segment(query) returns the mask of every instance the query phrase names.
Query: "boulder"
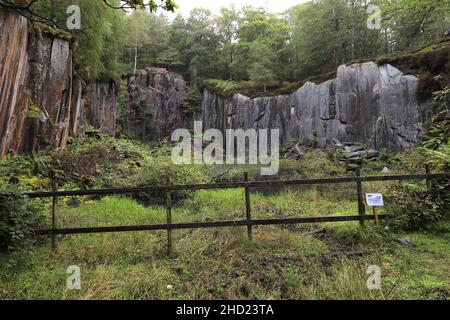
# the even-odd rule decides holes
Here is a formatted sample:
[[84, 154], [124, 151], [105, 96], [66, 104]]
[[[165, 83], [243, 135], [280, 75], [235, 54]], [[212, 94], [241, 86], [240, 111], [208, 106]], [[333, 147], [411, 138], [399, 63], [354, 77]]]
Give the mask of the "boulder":
[[[346, 151], [343, 152], [342, 157], [344, 161], [355, 160], [374, 160], [378, 158], [379, 157], [379, 153], [378, 151], [373, 149], [366, 150], [365, 151], [363, 147], [362, 150], [360, 147], [353, 149], [353, 147], [346, 147]], [[356, 151], [351, 151], [353, 150], [358, 150]]]
[[298, 143], [297, 143], [283, 152], [282, 156], [286, 159], [293, 160], [299, 160], [303, 158], [305, 154], [305, 148]]

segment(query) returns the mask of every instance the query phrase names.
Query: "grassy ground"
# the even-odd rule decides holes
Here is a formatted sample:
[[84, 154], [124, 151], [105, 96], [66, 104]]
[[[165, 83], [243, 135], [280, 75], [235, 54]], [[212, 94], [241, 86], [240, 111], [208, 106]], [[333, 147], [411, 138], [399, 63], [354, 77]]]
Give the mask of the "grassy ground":
[[[166, 232], [142, 232], [93, 235], [77, 235], [60, 238], [57, 250], [53, 253], [47, 239], [30, 251], [13, 255], [0, 255], [0, 298], [5, 299], [449, 299], [450, 226], [448, 222], [435, 227], [434, 231], [399, 234], [374, 226], [370, 221], [362, 229], [357, 222], [345, 222], [295, 226], [267, 226], [254, 228], [254, 241], [247, 241], [245, 228], [229, 228], [174, 231], [174, 253], [169, 258], [166, 254]], [[278, 194], [265, 196], [252, 193], [252, 208], [255, 217], [356, 214], [356, 203], [345, 186], [338, 189], [308, 188], [285, 190]], [[59, 222], [62, 227], [124, 225], [165, 222], [165, 209], [159, 206], [145, 207], [128, 198], [106, 197], [100, 200], [87, 200], [74, 206], [74, 199], [68, 200], [59, 207]], [[244, 216], [244, 193], [242, 189], [233, 190], [200, 191], [174, 208], [174, 222], [229, 219]], [[382, 271], [382, 290], [369, 290], [366, 285], [367, 277], [366, 272], [368, 265], [379, 265]], [[70, 264], [81, 267], [81, 290], [66, 290], [67, 268]], [[412, 245], [400, 244], [398, 237], [411, 239]]]

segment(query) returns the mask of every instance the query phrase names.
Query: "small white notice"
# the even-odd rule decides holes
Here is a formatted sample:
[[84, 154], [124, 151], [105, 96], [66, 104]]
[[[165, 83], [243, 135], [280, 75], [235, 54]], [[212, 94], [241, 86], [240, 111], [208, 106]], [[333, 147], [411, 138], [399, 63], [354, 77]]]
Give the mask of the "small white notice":
[[380, 207], [384, 206], [384, 204], [383, 195], [380, 193], [366, 193], [366, 201], [368, 206], [373, 207]]

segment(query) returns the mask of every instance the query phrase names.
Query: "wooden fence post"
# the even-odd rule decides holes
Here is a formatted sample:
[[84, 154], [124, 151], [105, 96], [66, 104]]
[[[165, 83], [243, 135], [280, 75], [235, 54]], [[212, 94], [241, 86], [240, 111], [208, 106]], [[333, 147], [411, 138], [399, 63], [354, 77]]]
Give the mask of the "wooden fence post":
[[[357, 184], [357, 188], [358, 206], [358, 211], [360, 218], [360, 225], [364, 225], [365, 215], [365, 206], [363, 200], [362, 189], [362, 185], [361, 181], [357, 181], [356, 186]], [[356, 169], [356, 176], [359, 177], [361, 176], [361, 172], [359, 167], [357, 168]]]
[[[430, 191], [432, 187], [431, 180], [427, 178], [426, 181], [428, 191]], [[430, 174], [431, 172], [430, 166], [429, 164], [425, 164], [425, 168], [426, 174]]]
[[248, 172], [245, 172], [245, 183], [246, 181], [245, 193], [246, 212], [247, 228], [248, 238], [251, 242], [252, 238], [252, 234], [251, 215], [251, 211], [250, 196], [250, 192], [248, 184], [249, 181]]
[[167, 215], [167, 253], [169, 256], [172, 252], [172, 231], [171, 227], [172, 221], [172, 215], [171, 196], [171, 191], [167, 191], [166, 198], [166, 205], [167, 205], [166, 209]]
[[[57, 213], [58, 197], [54, 194], [52, 198], [53, 199], [52, 206], [52, 227], [51, 225], [52, 231], [51, 239], [52, 245], [52, 250], [56, 250], [57, 244], [57, 237], [55, 233], [55, 231], [57, 227]], [[53, 181], [52, 184], [52, 191], [56, 193], [57, 191], [57, 185], [55, 181]]]

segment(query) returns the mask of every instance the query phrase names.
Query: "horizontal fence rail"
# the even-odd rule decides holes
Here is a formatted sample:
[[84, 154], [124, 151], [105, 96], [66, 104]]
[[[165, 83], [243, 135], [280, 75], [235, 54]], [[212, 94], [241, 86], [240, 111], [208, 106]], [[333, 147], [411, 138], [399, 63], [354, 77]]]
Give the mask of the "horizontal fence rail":
[[[52, 224], [51, 229], [34, 230], [36, 235], [50, 235], [52, 240], [52, 248], [56, 249], [58, 235], [122, 232], [167, 230], [167, 250], [169, 255], [172, 250], [172, 230], [183, 229], [213, 228], [224, 227], [247, 227], [248, 238], [252, 240], [252, 226], [301, 224], [308, 223], [359, 221], [362, 226], [366, 220], [375, 220], [376, 224], [380, 220], [389, 218], [389, 214], [377, 215], [374, 210], [374, 215], [367, 215], [363, 197], [362, 182], [419, 180], [426, 180], [428, 189], [432, 186], [431, 180], [450, 179], [450, 173], [430, 173], [430, 168], [426, 166], [426, 174], [369, 176], [361, 176], [358, 168], [355, 176], [313, 179], [287, 180], [249, 181], [247, 172], [243, 182], [229, 182], [210, 184], [197, 184], [150, 186], [143, 187], [84, 190], [58, 191], [55, 184], [50, 192], [32, 192], [23, 194], [31, 199], [42, 198], [52, 198]], [[58, 197], [106, 195], [115, 195], [157, 192], [155, 191], [166, 192], [166, 203], [167, 223], [163, 224], [95, 227], [63, 228], [57, 228], [57, 215]], [[341, 183], [355, 183], [358, 206], [358, 215], [344, 216], [300, 217], [287, 218], [253, 219], [251, 215], [250, 188], [266, 187], [277, 185], [291, 186], [296, 185], [310, 185], [339, 184]], [[238, 220], [172, 223], [172, 192], [183, 190], [228, 189], [230, 188], [245, 188], [245, 220]]]
[[245, 182], [231, 182], [208, 184], [165, 185], [129, 188], [119, 188], [84, 190], [61, 191], [41, 192], [36, 192], [24, 193], [30, 198], [42, 198], [58, 196], [59, 197], [78, 196], [101, 195], [112, 195], [129, 194], [139, 192], [172, 191], [189, 190], [223, 189], [230, 188], [240, 188], [251, 187], [249, 188], [266, 187], [269, 185], [307, 185], [334, 184], [358, 182], [391, 181], [420, 180], [437, 180], [450, 178], [450, 173], [440, 173], [436, 174], [397, 175], [377, 176], [361, 176], [314, 179], [296, 180], [273, 180]]
[[[68, 228], [60, 229], [45, 229], [35, 231], [36, 235], [49, 235], [56, 234], [61, 235], [76, 234], [99, 233], [124, 232], [131, 231], [148, 231], [167, 230], [168, 226], [172, 229], [192, 229], [207, 228], [230, 227], [266, 225], [297, 224], [309, 223], [332, 222], [357, 221], [361, 220], [358, 214], [357, 216], [340, 216], [293, 218], [261, 219], [255, 219], [250, 221], [250, 223], [246, 220], [211, 221], [209, 222], [192, 222], [169, 224], [141, 225], [125, 226], [99, 227]], [[385, 219], [389, 216], [385, 214], [377, 216], [380, 219]], [[374, 216], [368, 215], [365, 220], [374, 220]]]

